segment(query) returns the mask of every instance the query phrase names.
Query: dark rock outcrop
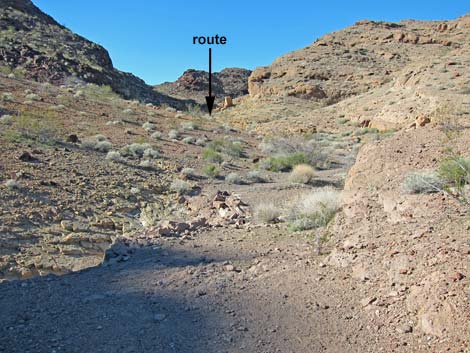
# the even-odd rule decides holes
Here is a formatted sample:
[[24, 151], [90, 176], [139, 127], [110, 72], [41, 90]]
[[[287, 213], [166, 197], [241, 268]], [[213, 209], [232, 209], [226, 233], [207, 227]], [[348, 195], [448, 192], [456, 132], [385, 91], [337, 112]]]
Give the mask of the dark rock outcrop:
[[135, 99], [156, 104], [165, 103], [175, 106], [184, 106], [186, 102], [181, 102], [154, 91], [154, 89], [139, 78], [129, 73], [122, 72], [114, 68], [112, 61], [106, 49], [72, 32], [44, 13], [29, 0], [1, 0], [0, 5], [0, 35], [3, 39], [0, 43], [0, 64], [21, 70], [26, 78], [57, 84], [62, 84], [75, 80], [79, 80], [100, 85], [108, 85], [117, 93], [128, 99]]

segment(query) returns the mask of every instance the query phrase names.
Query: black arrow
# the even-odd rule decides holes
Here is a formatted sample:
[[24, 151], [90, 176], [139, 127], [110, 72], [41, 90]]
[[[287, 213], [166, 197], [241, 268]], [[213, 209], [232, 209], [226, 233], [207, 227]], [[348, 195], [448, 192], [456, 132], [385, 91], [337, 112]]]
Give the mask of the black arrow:
[[209, 113], [211, 115], [213, 108], [214, 104], [215, 96], [212, 96], [212, 51], [210, 47], [209, 50], [209, 95], [205, 97]]

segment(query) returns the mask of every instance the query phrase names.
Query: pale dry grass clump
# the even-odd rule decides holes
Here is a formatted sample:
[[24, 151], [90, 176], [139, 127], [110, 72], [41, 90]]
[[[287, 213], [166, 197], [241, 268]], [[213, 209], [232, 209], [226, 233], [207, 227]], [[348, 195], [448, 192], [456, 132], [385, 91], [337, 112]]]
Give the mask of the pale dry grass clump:
[[180, 195], [188, 194], [190, 193], [192, 189], [192, 185], [184, 180], [176, 179], [171, 183], [170, 188], [171, 191], [175, 192]]
[[441, 177], [435, 171], [427, 170], [421, 171], [415, 171], [408, 174], [402, 184], [402, 188], [403, 192], [410, 194], [427, 193], [432, 193], [439, 192], [444, 188], [444, 183]]
[[20, 185], [17, 181], [13, 179], [10, 179], [5, 182], [5, 187], [6, 187], [11, 190], [20, 189]]
[[149, 122], [145, 122], [142, 126], [142, 128], [148, 132], [150, 132], [156, 130], [157, 126], [153, 123]]
[[305, 164], [300, 164], [296, 166], [295, 166], [289, 176], [289, 181], [293, 183], [307, 184], [311, 182], [315, 176], [315, 172], [313, 168], [309, 165]]
[[228, 174], [225, 178], [226, 179], [224, 180], [230, 184], [235, 184], [239, 185], [243, 184], [243, 180], [239, 174], [233, 172], [233, 173]]
[[107, 154], [106, 159], [115, 162], [120, 163], [124, 161], [124, 159], [121, 155], [120, 152], [116, 151], [109, 151]]
[[306, 195], [295, 202], [292, 205], [288, 216], [289, 226], [293, 231], [297, 231], [317, 228], [327, 225], [333, 218], [340, 206], [341, 197], [340, 191], [337, 190], [331, 187], [326, 187]]
[[277, 206], [272, 203], [262, 203], [257, 205], [254, 209], [254, 216], [257, 221], [261, 223], [274, 223], [278, 221], [281, 215], [281, 211]]

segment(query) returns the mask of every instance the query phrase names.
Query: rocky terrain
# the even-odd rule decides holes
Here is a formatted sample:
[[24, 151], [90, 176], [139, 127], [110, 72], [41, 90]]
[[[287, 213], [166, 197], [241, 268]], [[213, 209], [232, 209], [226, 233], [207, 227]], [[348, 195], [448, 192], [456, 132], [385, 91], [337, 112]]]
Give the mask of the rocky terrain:
[[7, 61], [17, 44], [0, 48], [0, 322], [0, 352], [470, 352], [469, 234], [470, 230], [470, 144], [469, 15], [451, 21], [390, 23], [365, 21], [318, 39], [312, 46], [288, 54], [251, 73], [241, 69], [226, 69], [217, 75], [215, 94], [235, 96], [234, 105], [209, 116], [183, 100], [198, 100], [205, 95], [206, 73], [189, 69], [178, 81], [155, 88], [183, 104], [181, 110], [134, 96], [132, 101], [110, 82], [95, 81], [80, 75], [102, 60], [81, 50], [95, 45], [73, 35], [27, 1], [5, 1], [0, 6], [1, 43], [23, 43], [27, 31], [34, 27], [37, 38], [30, 43], [51, 43], [43, 28], [57, 29], [58, 37], [70, 33], [70, 57], [85, 71], [67, 71], [56, 61], [43, 61], [44, 55], [24, 51], [19, 61]]
[[[200, 104], [204, 104], [205, 98], [208, 94], [209, 84], [209, 75], [206, 71], [190, 69], [184, 72], [180, 78], [174, 82], [169, 82], [155, 86], [156, 90], [174, 97], [181, 97], [184, 99], [192, 99]], [[216, 97], [218, 102], [223, 100], [225, 96], [236, 98], [248, 94], [248, 77], [252, 74], [250, 70], [238, 68], [226, 68], [219, 72], [213, 73], [212, 78], [212, 89], [213, 93]]]
[[41, 82], [48, 82], [58, 84], [79, 80], [100, 85], [108, 85], [116, 92], [128, 99], [137, 99], [144, 102], [157, 104], [166, 103], [179, 108], [190, 102], [181, 102], [156, 92], [142, 80], [129, 73], [122, 72], [114, 68], [108, 52], [102, 47], [72, 32], [41, 11], [30, 0], [3, 0], [0, 4], [0, 35], [2, 39], [0, 43], [0, 61], [10, 69], [16, 69], [19, 75]]

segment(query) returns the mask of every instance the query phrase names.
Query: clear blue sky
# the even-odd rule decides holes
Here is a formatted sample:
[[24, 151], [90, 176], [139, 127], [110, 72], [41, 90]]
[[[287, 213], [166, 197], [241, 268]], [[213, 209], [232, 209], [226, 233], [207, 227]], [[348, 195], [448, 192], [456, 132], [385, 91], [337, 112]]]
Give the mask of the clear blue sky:
[[184, 0], [32, 0], [38, 7], [75, 32], [102, 45], [109, 51], [114, 64], [118, 69], [133, 73], [151, 84], [175, 80], [188, 68], [207, 69], [207, 46], [192, 46], [192, 36], [197, 35], [226, 35], [229, 42], [224, 46], [213, 46], [213, 70], [218, 71], [225, 67], [243, 67], [252, 69], [259, 66], [268, 65], [278, 56], [307, 45], [323, 34], [349, 26], [361, 19], [396, 21], [407, 19], [425, 19], [429, 20], [452, 19], [470, 12], [470, 0], [445, 1], [439, 0], [395, 0], [391, 1], [369, 0], [348, 1], [330, 0], [319, 1], [307, 0], [278, 1], [272, 0], [202, 0], [198, 1]]

